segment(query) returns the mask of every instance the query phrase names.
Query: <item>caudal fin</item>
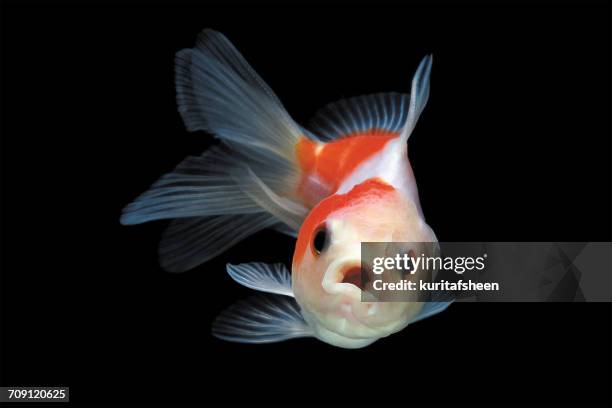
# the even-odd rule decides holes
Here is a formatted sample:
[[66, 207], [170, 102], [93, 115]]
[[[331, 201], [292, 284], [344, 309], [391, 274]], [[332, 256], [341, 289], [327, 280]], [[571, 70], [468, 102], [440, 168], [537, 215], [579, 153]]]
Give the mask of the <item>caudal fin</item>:
[[121, 219], [122, 224], [136, 224], [159, 219], [174, 219], [160, 246], [160, 258], [163, 266], [172, 271], [184, 271], [208, 260], [257, 231], [270, 227], [291, 232], [298, 228], [306, 214], [306, 209], [292, 199], [293, 189], [299, 176], [294, 153], [295, 144], [304, 133], [288, 114], [277, 97], [228, 40], [220, 33], [207, 29], [200, 34], [195, 48], [181, 50], [176, 56], [176, 84], [178, 109], [189, 132], [203, 130], [220, 139], [221, 144], [208, 150], [200, 157], [189, 157], [174, 170], [161, 178], [152, 187], [124, 209]]
[[206, 28], [200, 35], [195, 48], [182, 50], [176, 54], [176, 84], [178, 109], [189, 131], [201, 130], [208, 131], [230, 145], [239, 145], [241, 150], [262, 160], [268, 160], [283, 165], [291, 164], [293, 160], [293, 148], [303, 133], [283, 107], [280, 101], [269, 87], [250, 66], [224, 35]]

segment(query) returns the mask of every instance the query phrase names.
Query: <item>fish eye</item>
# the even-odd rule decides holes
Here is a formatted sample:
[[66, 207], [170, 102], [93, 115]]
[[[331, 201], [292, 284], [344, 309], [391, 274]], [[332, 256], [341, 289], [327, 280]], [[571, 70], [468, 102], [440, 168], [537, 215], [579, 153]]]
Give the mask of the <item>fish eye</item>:
[[320, 255], [324, 251], [326, 250], [329, 243], [329, 236], [328, 231], [325, 225], [321, 225], [314, 234], [314, 238], [312, 244], [314, 250], [316, 255]]

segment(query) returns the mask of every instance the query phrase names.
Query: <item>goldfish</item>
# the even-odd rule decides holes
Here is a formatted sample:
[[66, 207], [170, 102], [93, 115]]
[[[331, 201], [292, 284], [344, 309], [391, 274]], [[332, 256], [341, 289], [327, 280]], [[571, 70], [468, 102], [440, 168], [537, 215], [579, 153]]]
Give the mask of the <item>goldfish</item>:
[[158, 246], [161, 266], [172, 272], [184, 272], [219, 255], [237, 243], [266, 228], [297, 238], [290, 272], [285, 265], [254, 262], [227, 266], [228, 275], [239, 284], [266, 293], [240, 301], [222, 312], [212, 325], [212, 335], [225, 340], [246, 343], [268, 343], [303, 337], [313, 337], [334, 346], [359, 349], [401, 330], [410, 324], [444, 310], [450, 302], [389, 302], [363, 301], [362, 296], [360, 247], [362, 242], [437, 242], [436, 235], [425, 221], [412, 168], [408, 158], [408, 140], [428, 100], [432, 58], [429, 54], [420, 63], [412, 80], [410, 94], [380, 93], [344, 99], [330, 104], [319, 111], [306, 127], [296, 123], [287, 112], [279, 99], [225, 36], [207, 28], [199, 36], [195, 47], [179, 51], [175, 58], [175, 76], [178, 110], [188, 131], [204, 131], [220, 141], [199, 156], [190, 156], [123, 209], [120, 223], [130, 225], [163, 219], [172, 219]]

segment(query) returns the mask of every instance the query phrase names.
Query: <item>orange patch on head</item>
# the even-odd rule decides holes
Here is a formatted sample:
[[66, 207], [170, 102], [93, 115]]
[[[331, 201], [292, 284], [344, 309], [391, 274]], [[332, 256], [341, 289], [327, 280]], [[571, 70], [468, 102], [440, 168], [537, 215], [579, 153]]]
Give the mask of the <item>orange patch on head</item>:
[[336, 194], [328, 197], [323, 200], [315, 207], [312, 210], [305, 220], [300, 229], [293, 260], [294, 264], [300, 262], [310, 245], [313, 235], [320, 225], [328, 219], [330, 215], [340, 210], [348, 208], [366, 197], [382, 197], [389, 193], [397, 191], [393, 187], [379, 179], [374, 178], [365, 181], [357, 185], [351, 190], [345, 194]]

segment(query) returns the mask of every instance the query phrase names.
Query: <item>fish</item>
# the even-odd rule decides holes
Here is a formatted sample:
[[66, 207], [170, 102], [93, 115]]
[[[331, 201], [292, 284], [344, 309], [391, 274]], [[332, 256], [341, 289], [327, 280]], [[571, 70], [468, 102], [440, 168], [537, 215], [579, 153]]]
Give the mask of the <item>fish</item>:
[[321, 109], [305, 127], [294, 121], [275, 94], [224, 35], [211, 29], [204, 29], [198, 37], [195, 47], [179, 51], [175, 58], [175, 79], [178, 110], [188, 132], [203, 131], [219, 141], [199, 156], [189, 156], [123, 209], [119, 222], [129, 225], [164, 219], [172, 220], [160, 239], [159, 252], [160, 266], [171, 272], [183, 272], [206, 262], [259, 231], [269, 228], [297, 239], [290, 272], [283, 263], [268, 264], [260, 262], [227, 264], [226, 271], [235, 282], [262, 293], [232, 304], [212, 322], [212, 335], [233, 342], [261, 344], [311, 336], [333, 346], [355, 349], [364, 347], [401, 330], [410, 324], [445, 310], [450, 302], [388, 302], [362, 301], [360, 250], [362, 242], [437, 242], [436, 235], [425, 220], [408, 154], [408, 140], [429, 98], [432, 56], [428, 55], [421, 61], [414, 75], [409, 93], [379, 93], [349, 98], [334, 102]]

